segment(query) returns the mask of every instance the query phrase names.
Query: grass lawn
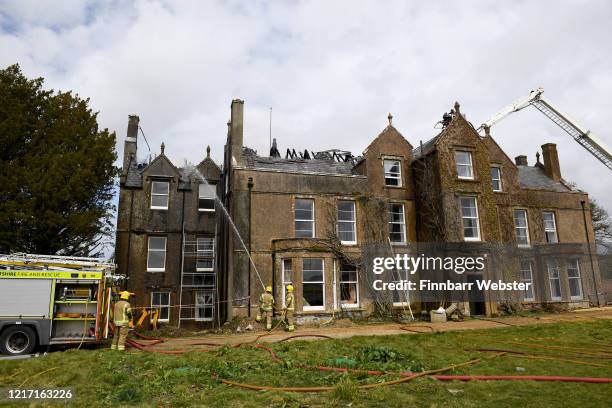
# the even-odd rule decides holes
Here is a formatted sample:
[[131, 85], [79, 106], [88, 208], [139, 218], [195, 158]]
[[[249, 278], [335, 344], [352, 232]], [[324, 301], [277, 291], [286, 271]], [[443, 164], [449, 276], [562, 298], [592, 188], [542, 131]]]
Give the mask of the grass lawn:
[[[16, 387], [27, 380], [23, 388], [45, 388], [72, 387], [75, 391], [74, 406], [131, 406], [294, 407], [317, 406], [385, 407], [389, 406], [462, 407], [603, 407], [612, 405], [612, 384], [591, 384], [524, 381], [498, 381], [444, 382], [424, 377], [406, 383], [367, 390], [357, 390], [356, 385], [398, 379], [397, 375], [375, 376], [320, 371], [295, 367], [295, 362], [313, 365], [335, 365], [338, 358], [350, 359], [355, 368], [389, 371], [417, 371], [439, 368], [492, 354], [470, 350], [476, 348], [500, 348], [523, 351], [603, 365], [599, 367], [554, 360], [503, 356], [452, 371], [445, 374], [504, 375], [543, 375], [612, 377], [612, 348], [608, 348], [608, 359], [600, 357], [612, 338], [612, 321], [560, 323], [489, 330], [384, 336], [358, 337], [347, 339], [285, 342], [271, 345], [283, 363], [273, 362], [266, 351], [252, 347], [224, 348], [207, 353], [196, 352], [175, 356], [139, 352], [119, 353], [106, 349], [57, 351], [43, 358], [0, 362], [0, 387]], [[326, 393], [297, 393], [252, 391], [221, 384], [212, 374], [231, 381], [274, 386], [335, 386], [334, 391]], [[580, 348], [593, 355], [579, 355], [564, 349], [537, 349], [507, 342], [537, 343], [542, 345]], [[49, 373], [37, 374], [50, 369]]]

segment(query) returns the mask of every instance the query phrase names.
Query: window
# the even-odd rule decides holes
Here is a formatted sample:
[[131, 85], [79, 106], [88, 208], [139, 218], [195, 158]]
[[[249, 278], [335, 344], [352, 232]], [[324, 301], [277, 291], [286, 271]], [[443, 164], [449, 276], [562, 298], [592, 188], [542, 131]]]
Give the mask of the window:
[[165, 182], [153, 181], [151, 191], [151, 209], [161, 209], [166, 210], [168, 209], [169, 195], [169, 182]]
[[558, 243], [558, 239], [557, 235], [555, 215], [553, 212], [544, 212], [543, 215], [544, 222], [544, 226], [546, 237], [547, 243]]
[[342, 307], [359, 307], [358, 279], [356, 266], [343, 263], [341, 263], [340, 276], [340, 302]]
[[574, 259], [569, 261], [567, 270], [570, 295], [571, 299], [574, 300], [583, 299], [580, 271], [579, 267], [579, 263], [577, 259]]
[[463, 179], [474, 179], [473, 169], [472, 162], [472, 156], [471, 152], [463, 151], [456, 151], [455, 154], [456, 167], [458, 176], [458, 178]]
[[282, 283], [283, 287], [282, 298], [282, 305], [285, 305], [286, 288], [288, 284], [293, 284], [293, 280], [292, 276], [293, 274], [292, 263], [292, 259], [282, 259]]
[[196, 271], [210, 271], [214, 270], [215, 244], [215, 239], [212, 237], [197, 237], [196, 244]]
[[195, 321], [213, 321], [214, 303], [214, 291], [196, 291], [195, 294]]
[[314, 200], [310, 199], [295, 199], [295, 236], [298, 238], [313, 238], [315, 235], [314, 206]]
[[558, 262], [556, 259], [551, 259], [547, 261], [547, 265], [549, 281], [551, 294], [551, 300], [561, 300], [560, 270]]
[[198, 193], [198, 210], [204, 212], [215, 212], [216, 188], [217, 186], [205, 183], [200, 183]]
[[325, 298], [324, 289], [325, 285], [324, 280], [324, 263], [323, 259], [309, 258], [303, 260], [302, 276], [303, 286], [303, 310], [325, 310]]
[[338, 237], [343, 244], [356, 244], [356, 226], [355, 203], [354, 201], [338, 201], [337, 206], [338, 216], [337, 229]]
[[514, 210], [514, 220], [516, 240], [519, 246], [529, 246], [530, 241], [529, 236], [527, 214], [526, 210], [522, 210]]
[[535, 299], [533, 284], [532, 261], [527, 260], [525, 261], [521, 261], [520, 264], [521, 282], [527, 284], [531, 284], [524, 290], [524, 301], [534, 301]]
[[491, 167], [490, 171], [491, 173], [492, 187], [493, 191], [497, 192], [501, 192], [502, 190], [501, 168], [499, 167]]
[[480, 239], [479, 221], [477, 205], [477, 201], [475, 197], [460, 197], [461, 206], [461, 210], [463, 225], [463, 233], [465, 241], [479, 241]]
[[151, 292], [151, 308], [159, 310], [159, 314], [158, 321], [163, 322], [169, 322], [170, 298], [170, 292]]
[[388, 208], [388, 216], [389, 234], [389, 238], [392, 244], [406, 244], [406, 230], [404, 209], [404, 205], [399, 203], [389, 203]]
[[391, 186], [400, 187], [402, 186], [401, 173], [401, 160], [390, 160], [386, 159], [383, 160], [384, 166], [385, 186]]
[[165, 271], [166, 251], [166, 237], [150, 236], [148, 242], [148, 252], [147, 267], [147, 271], [154, 272], [161, 272]]

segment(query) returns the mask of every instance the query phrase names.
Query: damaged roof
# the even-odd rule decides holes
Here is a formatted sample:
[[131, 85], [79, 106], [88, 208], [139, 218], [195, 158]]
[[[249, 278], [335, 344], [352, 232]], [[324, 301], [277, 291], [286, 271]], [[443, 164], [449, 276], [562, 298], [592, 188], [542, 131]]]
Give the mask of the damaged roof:
[[301, 173], [334, 174], [332, 175], [354, 175], [353, 170], [354, 164], [350, 161], [337, 161], [333, 159], [315, 159], [293, 158], [263, 157], [257, 155], [256, 151], [249, 148], [243, 148], [243, 155], [244, 163], [247, 168], [256, 169], [274, 170], [279, 171]]
[[540, 166], [524, 166], [520, 165], [517, 166], [518, 170], [519, 183], [521, 188], [534, 189], [558, 192], [566, 192], [573, 190], [561, 181], [555, 181], [548, 177], [544, 171]]

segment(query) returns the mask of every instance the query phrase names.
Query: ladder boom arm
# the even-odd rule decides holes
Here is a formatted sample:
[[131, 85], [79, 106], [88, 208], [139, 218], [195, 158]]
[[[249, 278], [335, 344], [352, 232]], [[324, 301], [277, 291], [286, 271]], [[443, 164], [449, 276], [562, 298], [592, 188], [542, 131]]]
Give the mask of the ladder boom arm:
[[609, 149], [599, 140], [592, 135], [591, 132], [583, 128], [575, 121], [566, 114], [557, 109], [549, 100], [543, 97], [544, 88], [538, 88], [537, 90], [531, 91], [528, 97], [519, 100], [510, 106], [494, 115], [480, 126], [477, 130], [479, 132], [490, 127], [510, 114], [521, 110], [531, 105], [556, 124], [607, 167], [612, 171], [612, 154]]

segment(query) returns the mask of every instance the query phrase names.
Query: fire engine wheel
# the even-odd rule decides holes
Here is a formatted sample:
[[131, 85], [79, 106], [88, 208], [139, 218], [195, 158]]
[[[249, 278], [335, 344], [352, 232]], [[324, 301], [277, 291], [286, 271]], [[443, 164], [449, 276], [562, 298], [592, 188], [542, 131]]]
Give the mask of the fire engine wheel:
[[34, 331], [28, 326], [20, 326], [16, 325], [8, 328], [4, 331], [0, 337], [0, 352], [11, 355], [17, 355], [30, 354], [36, 346], [36, 336]]

